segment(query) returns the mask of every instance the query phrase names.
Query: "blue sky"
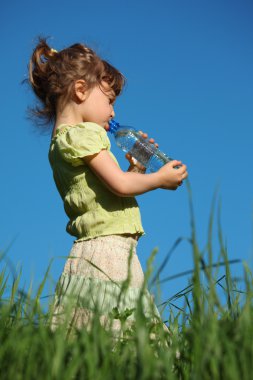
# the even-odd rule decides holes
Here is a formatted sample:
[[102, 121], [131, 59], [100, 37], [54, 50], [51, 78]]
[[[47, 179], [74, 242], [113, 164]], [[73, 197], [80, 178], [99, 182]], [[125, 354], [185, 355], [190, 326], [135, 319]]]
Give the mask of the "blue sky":
[[[127, 79], [127, 85], [115, 108], [117, 121], [145, 131], [158, 142], [161, 149], [174, 158], [180, 159], [187, 164], [193, 199], [199, 245], [202, 250], [206, 245], [208, 222], [213, 195], [217, 191], [217, 199], [221, 204], [221, 218], [222, 228], [230, 259], [242, 258], [252, 267], [253, 242], [252, 237], [253, 191], [252, 167], [253, 115], [253, 2], [245, 0], [191, 0], [154, 0], [112, 0], [92, 2], [80, 1], [9, 2], [1, 5], [0, 20], [0, 29], [2, 37], [1, 52], [1, 106], [2, 124], [0, 129], [1, 153], [1, 216], [0, 249], [5, 251], [9, 247], [7, 257], [14, 267], [22, 266], [22, 282], [28, 287], [32, 279], [35, 287], [41, 282], [52, 256], [51, 281], [53, 287], [63, 269], [64, 259], [58, 257], [67, 256], [74, 239], [64, 231], [67, 220], [53, 181], [47, 157], [50, 136], [41, 135], [26, 118], [26, 107], [34, 102], [31, 92], [20, 82], [27, 77], [27, 64], [38, 35], [49, 36], [49, 42], [53, 48], [59, 50], [75, 42], [85, 42], [123, 72]], [[143, 269], [153, 248], [159, 248], [155, 261], [156, 268], [160, 265], [176, 239], [182, 236], [189, 237], [191, 233], [188, 194], [185, 184], [175, 192], [157, 190], [138, 197], [146, 236], [140, 240], [138, 253]], [[184, 241], [173, 254], [161, 276], [163, 278], [192, 268], [193, 263], [190, 246]], [[162, 284], [162, 301], [168, 298], [188, 284], [188, 277]], [[127, 167], [124, 155], [112, 140], [112, 149], [123, 168]], [[215, 221], [214, 236], [214, 257], [218, 258], [217, 230]], [[232, 270], [236, 276], [241, 272], [241, 265], [235, 265]]]

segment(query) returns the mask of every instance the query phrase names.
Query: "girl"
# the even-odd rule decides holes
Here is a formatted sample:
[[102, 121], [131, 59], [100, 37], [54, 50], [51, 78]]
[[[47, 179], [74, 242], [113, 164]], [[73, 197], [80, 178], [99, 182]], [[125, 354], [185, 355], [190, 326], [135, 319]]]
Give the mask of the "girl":
[[[109, 315], [116, 306], [119, 313], [127, 309], [134, 309], [144, 281], [143, 272], [136, 251], [137, 241], [144, 233], [135, 196], [159, 188], [175, 190], [187, 176], [186, 166], [179, 161], [175, 160], [167, 164], [156, 173], [144, 174], [144, 170], [128, 155], [130, 166], [127, 172], [122, 171], [110, 149], [110, 143], [107, 135], [108, 123], [114, 116], [114, 102], [121, 92], [124, 85], [124, 77], [118, 70], [102, 59], [90, 48], [82, 44], [75, 44], [58, 52], [48, 46], [46, 40], [40, 38], [34, 50], [30, 61], [29, 82], [40, 103], [40, 107], [36, 106], [33, 110], [34, 116], [53, 126], [52, 139], [49, 151], [49, 158], [57, 188], [63, 201], [65, 211], [69, 219], [66, 229], [68, 233], [77, 237], [56, 288], [53, 324], [58, 325], [70, 299], [74, 301], [72, 305], [72, 322], [77, 327], [88, 326], [94, 309], [99, 313], [101, 323], [105, 325]], [[143, 311], [146, 316], [150, 315], [150, 302], [151, 296], [146, 288], [143, 298]], [[127, 278], [130, 273], [128, 288], [120, 300], [121, 285]], [[119, 319], [114, 318], [113, 329], [117, 330], [120, 326]], [[134, 320], [133, 312], [128, 319]], [[178, 165], [182, 165], [178, 170], [173, 169]], [[155, 306], [155, 312], [158, 317], [159, 313]]]

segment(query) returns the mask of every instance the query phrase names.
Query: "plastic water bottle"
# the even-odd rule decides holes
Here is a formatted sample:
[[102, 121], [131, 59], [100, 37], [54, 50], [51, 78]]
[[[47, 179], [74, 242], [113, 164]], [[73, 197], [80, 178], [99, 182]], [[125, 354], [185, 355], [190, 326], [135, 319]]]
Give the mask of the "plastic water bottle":
[[[147, 169], [148, 172], [155, 172], [159, 170], [162, 166], [169, 162], [173, 160], [141, 136], [136, 129], [132, 127], [122, 126], [117, 122], [112, 119], [109, 123], [109, 131], [114, 135], [117, 145], [125, 152], [130, 154]], [[174, 168], [178, 168], [178, 166]]]

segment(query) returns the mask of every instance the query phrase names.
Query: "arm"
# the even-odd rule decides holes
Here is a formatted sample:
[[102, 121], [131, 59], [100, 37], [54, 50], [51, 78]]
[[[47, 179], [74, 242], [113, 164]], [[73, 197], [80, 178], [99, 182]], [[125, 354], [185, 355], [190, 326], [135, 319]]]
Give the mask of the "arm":
[[176, 170], [173, 167], [182, 163], [179, 161], [173, 161], [161, 168], [158, 172], [150, 174], [141, 174], [133, 172], [123, 172], [114, 161], [106, 150], [102, 150], [98, 154], [84, 158], [85, 161], [91, 169], [110, 190], [117, 195], [124, 197], [133, 196], [137, 195], [159, 188], [175, 190], [187, 176], [186, 166], [184, 165]]

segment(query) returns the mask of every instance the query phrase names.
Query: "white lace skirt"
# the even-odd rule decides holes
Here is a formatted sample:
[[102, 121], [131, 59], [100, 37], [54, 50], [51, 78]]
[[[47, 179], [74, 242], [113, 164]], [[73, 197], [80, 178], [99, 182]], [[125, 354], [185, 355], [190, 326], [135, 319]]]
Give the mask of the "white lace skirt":
[[[121, 325], [119, 315], [129, 310], [128, 322], [132, 323], [135, 318], [134, 311], [136, 307], [144, 281], [144, 275], [136, 251], [137, 241], [131, 237], [127, 237], [118, 235], [109, 235], [111, 236], [100, 237], [85, 241], [78, 242], [74, 244], [66, 263], [62, 274], [57, 284], [53, 310], [52, 328], [55, 328], [64, 320], [66, 311], [71, 312], [71, 322], [76, 328], [89, 327], [93, 313], [99, 313], [101, 323], [104, 325], [110, 321], [112, 328], [118, 330]], [[146, 317], [155, 317], [161, 320], [159, 312], [154, 304], [153, 299], [147, 289], [145, 289], [141, 299], [142, 305], [142, 309]], [[113, 318], [108, 317], [113, 314]]]

